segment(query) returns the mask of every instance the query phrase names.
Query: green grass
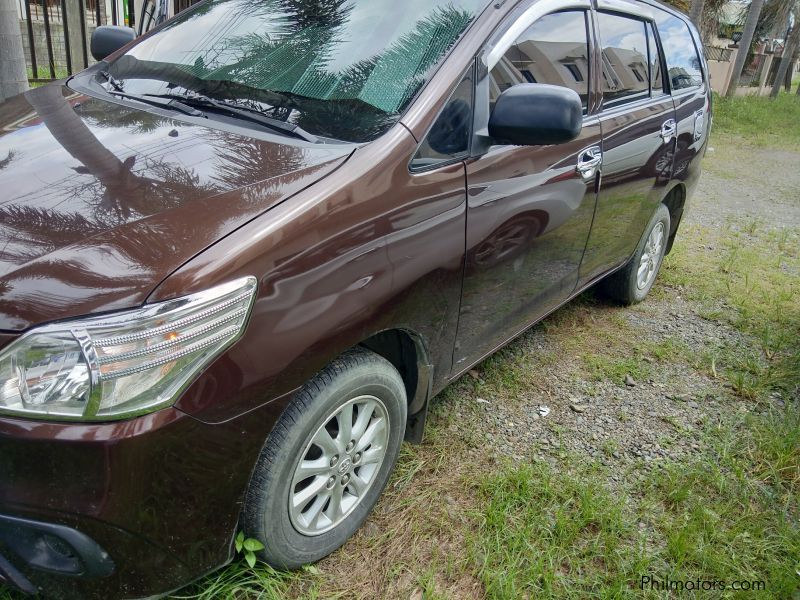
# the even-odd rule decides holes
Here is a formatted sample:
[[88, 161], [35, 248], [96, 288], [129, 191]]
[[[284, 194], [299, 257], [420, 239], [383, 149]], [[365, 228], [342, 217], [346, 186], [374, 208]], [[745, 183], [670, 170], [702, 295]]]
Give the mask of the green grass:
[[[596, 465], [580, 467], [578, 457], [556, 467], [540, 462], [509, 467], [480, 486], [486, 506], [474, 516], [480, 527], [473, 540], [472, 556], [488, 598], [621, 598], [664, 597], [656, 592], [638, 588], [643, 576], [676, 581], [765, 581], [766, 589], [756, 597], [790, 599], [800, 594], [800, 531], [797, 502], [800, 491], [800, 415], [796, 407], [764, 417], [750, 417], [712, 430], [705, 436], [712, 450], [699, 458], [665, 464], [624, 495], [607, 488], [609, 471]], [[733, 594], [728, 589], [718, 595], [727, 597]]]
[[638, 507], [642, 518], [649, 518], [653, 528], [654, 557], [660, 565], [660, 573], [676, 580], [762, 580], [768, 585], [762, 597], [793, 598], [800, 590], [800, 531], [798, 509], [800, 445], [800, 415], [796, 408], [777, 410], [766, 417], [750, 417], [714, 430], [706, 436], [712, 448], [709, 454], [688, 462], [672, 463], [654, 473], [644, 486], [643, 498]]
[[[714, 377], [725, 377], [743, 397], [762, 400], [771, 392], [791, 393], [800, 386], [800, 293], [800, 230], [787, 228], [778, 231], [735, 226], [730, 224], [717, 233], [696, 226], [690, 233], [700, 244], [682, 244], [666, 259], [662, 279], [665, 283], [684, 287], [687, 297], [705, 306], [707, 314], [728, 323], [754, 343], [748, 344], [730, 344], [720, 347], [710, 346], [702, 358], [705, 370]], [[701, 248], [712, 237], [719, 250], [709, 254]]]
[[[51, 78], [51, 73], [48, 65], [38, 65], [38, 78], [43, 80]], [[55, 80], [62, 79], [69, 77], [69, 71], [65, 68], [67, 67], [57, 66], [55, 68]], [[29, 80], [34, 78], [34, 74], [32, 69], [28, 66], [27, 71], [27, 75]], [[39, 87], [46, 84], [45, 82], [33, 82], [29, 85], [33, 88]]]
[[760, 145], [775, 145], [792, 148], [800, 147], [800, 98], [793, 90], [792, 94], [783, 92], [774, 100], [769, 98], [749, 96], [726, 98], [714, 95], [714, 131], [740, 136], [750, 142]]
[[[237, 560], [229, 566], [201, 580], [195, 584], [170, 597], [183, 600], [208, 600], [250, 598], [261, 600], [284, 600], [288, 595], [290, 587], [301, 579], [312, 581], [317, 568], [311, 567], [302, 572], [296, 573], [279, 572], [262, 563], [257, 564], [254, 568], [250, 568], [243, 560]], [[313, 599], [319, 597], [312, 584], [308, 584], [305, 598]]]
[[567, 472], [538, 462], [514, 468], [510, 467], [500, 474], [487, 480], [481, 488], [485, 499], [485, 508], [475, 516], [480, 524], [473, 548], [473, 558], [488, 598], [573, 598], [602, 597], [623, 596], [637, 573], [647, 572], [651, 560], [641, 546], [637, 527], [627, 514], [623, 502], [604, 487], [598, 474], [591, 466]]
[[[800, 300], [800, 231], [744, 222], [713, 230], [695, 226], [687, 230], [666, 263], [660, 280], [696, 304], [701, 312], [732, 327], [743, 337], [740, 343], [709, 340], [705, 349], [696, 353], [678, 340], [624, 345], [625, 328], [607, 330], [598, 325], [606, 351], [582, 356], [587, 376], [618, 381], [627, 373], [643, 378], [652, 367], [641, 359], [646, 356], [659, 363], [683, 364], [707, 374], [741, 398], [764, 408], [745, 415], [734, 411], [720, 422], [699, 425], [704, 452], [677, 462], [667, 462], [639, 480], [626, 480], [624, 493], [608, 488], [610, 472], [600, 465], [580, 466], [581, 457], [568, 457], [554, 466], [539, 462], [507, 467], [480, 487], [485, 506], [474, 516], [479, 525], [472, 542], [475, 568], [489, 598], [620, 598], [665, 597], [665, 593], [637, 587], [642, 576], [679, 581], [763, 581], [767, 589], [749, 594], [757, 598], [800, 599]], [[597, 337], [587, 330], [571, 329], [574, 347], [581, 347]], [[732, 590], [724, 589], [709, 597], [736, 597]], [[601, 447], [605, 456], [615, 452], [612, 443]]]

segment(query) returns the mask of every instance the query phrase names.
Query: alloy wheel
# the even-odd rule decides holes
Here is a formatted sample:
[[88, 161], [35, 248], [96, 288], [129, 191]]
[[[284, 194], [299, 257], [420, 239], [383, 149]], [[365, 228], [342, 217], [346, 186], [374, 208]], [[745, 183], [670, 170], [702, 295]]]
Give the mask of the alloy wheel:
[[664, 246], [666, 229], [664, 222], [658, 222], [649, 235], [642, 255], [637, 273], [637, 286], [639, 290], [644, 289], [651, 284], [655, 276], [662, 257]]
[[362, 500], [376, 479], [384, 460], [389, 436], [388, 412], [382, 401], [375, 396], [365, 395], [348, 400], [330, 413], [308, 442], [295, 468], [288, 499], [290, 520], [294, 528], [301, 534], [315, 536], [333, 529], [349, 516]]

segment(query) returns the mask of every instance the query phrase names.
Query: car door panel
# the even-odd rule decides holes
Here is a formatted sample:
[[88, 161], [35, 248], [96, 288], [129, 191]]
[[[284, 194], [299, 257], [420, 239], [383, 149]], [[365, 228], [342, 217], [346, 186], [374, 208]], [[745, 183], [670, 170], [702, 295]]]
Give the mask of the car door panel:
[[[579, 269], [595, 210], [597, 174], [593, 167], [584, 179], [577, 165], [591, 147], [599, 153], [601, 130], [597, 118], [586, 116], [581, 134], [576, 139], [561, 145], [523, 146], [495, 145], [466, 162], [468, 197], [467, 201], [466, 258], [459, 325], [454, 356], [454, 371], [458, 372], [476, 362], [567, 299], [576, 287]], [[480, 112], [482, 101], [491, 109], [499, 95], [514, 85], [544, 83], [572, 88], [581, 96], [585, 109], [588, 105], [591, 55], [588, 40], [586, 10], [576, 10], [538, 16], [524, 27], [516, 23], [509, 28], [516, 33], [503, 53], [492, 49], [497, 61], [479, 82], [478, 89], [484, 89], [484, 97], [476, 99], [476, 111]]]
[[603, 133], [603, 157], [602, 180], [598, 197], [596, 217], [581, 269], [580, 282], [587, 282], [623, 263], [631, 256], [655, 208], [660, 201], [664, 188], [669, 182], [675, 145], [674, 135], [666, 143], [661, 134], [664, 123], [673, 118], [674, 113], [672, 99], [663, 95], [660, 99], [632, 107], [624, 106], [614, 112], [606, 112], [601, 115], [601, 125]]
[[691, 195], [699, 179], [700, 171], [700, 162], [707, 143], [710, 124], [710, 96], [708, 88], [708, 77], [704, 70], [700, 52], [701, 44], [696, 32], [692, 31], [684, 20], [659, 9], [656, 13], [656, 25], [661, 39], [670, 41], [663, 46], [672, 96], [675, 103], [677, 127], [677, 143], [672, 177], [674, 183], [685, 185], [686, 195]]
[[454, 368], [474, 362], [550, 311], [573, 292], [577, 283], [577, 273], [591, 225], [595, 207], [595, 177], [586, 182], [577, 171], [576, 165], [584, 149], [600, 144], [600, 124], [595, 120], [585, 125], [579, 138], [565, 145], [545, 147], [496, 147], [482, 158], [467, 164], [468, 197], [467, 254]]
[[[579, 285], [587, 284], [627, 261], [633, 253], [656, 207], [663, 197], [670, 180], [675, 151], [675, 114], [673, 100], [665, 91], [662, 75], [663, 63], [652, 22], [643, 17], [638, 4], [631, 6], [632, 15], [613, 12], [596, 12], [596, 23], [602, 48], [603, 109], [600, 114], [603, 142], [602, 178], [592, 230], [580, 272]], [[613, 9], [620, 11], [628, 3], [616, 2]]]

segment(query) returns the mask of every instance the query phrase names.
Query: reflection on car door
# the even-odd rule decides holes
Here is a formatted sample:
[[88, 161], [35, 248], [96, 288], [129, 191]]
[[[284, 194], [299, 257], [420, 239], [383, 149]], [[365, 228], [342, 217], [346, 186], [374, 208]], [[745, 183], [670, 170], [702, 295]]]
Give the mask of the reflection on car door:
[[[598, 119], [587, 115], [580, 138], [566, 144], [534, 147], [493, 146], [482, 156], [467, 161], [468, 208], [467, 225], [467, 253], [460, 316], [453, 370], [457, 372], [473, 363], [567, 299], [576, 287], [579, 267], [591, 226], [595, 206], [597, 174], [592, 158], [600, 152], [601, 133]], [[476, 101], [493, 103], [502, 92], [519, 83], [545, 83], [571, 87], [581, 95], [586, 109], [589, 94], [590, 56], [587, 33], [588, 12], [578, 10], [547, 15], [528, 28], [492, 69], [484, 86], [485, 96], [477, 95]], [[581, 160], [588, 164], [582, 173], [576, 168]]]
[[[601, 81], [603, 93], [603, 109], [600, 115], [603, 138], [603, 158], [602, 177], [595, 218], [580, 275], [581, 283], [585, 283], [626, 262], [633, 253], [670, 179], [675, 149], [676, 129], [674, 105], [664, 85], [662, 59], [652, 23], [634, 15], [601, 11], [596, 14], [602, 53]], [[617, 9], [629, 3], [613, 0], [613, 7]], [[612, 5], [611, 0], [604, 0], [600, 5]]]
[[[658, 10], [656, 14], [656, 24], [661, 38], [664, 42], [664, 50], [667, 66], [668, 80], [676, 108], [677, 134], [677, 145], [674, 162], [673, 179], [684, 183], [690, 195], [700, 176], [700, 161], [708, 138], [706, 134], [710, 125], [710, 96], [698, 49], [700, 40], [695, 38], [684, 21], [664, 11]], [[673, 229], [678, 227], [675, 221]]]

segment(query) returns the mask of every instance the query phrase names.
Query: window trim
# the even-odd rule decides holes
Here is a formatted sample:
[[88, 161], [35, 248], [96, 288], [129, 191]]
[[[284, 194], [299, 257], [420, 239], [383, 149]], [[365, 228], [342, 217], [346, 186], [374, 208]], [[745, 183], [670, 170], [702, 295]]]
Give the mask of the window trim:
[[[655, 21], [648, 21], [646, 27], [648, 43], [648, 61], [650, 50], [650, 37], [652, 34], [652, 38], [655, 43], [655, 49], [658, 54], [658, 58], [661, 74], [661, 88], [660, 93], [656, 96], [652, 93], [655, 91], [652, 85], [652, 73], [650, 74], [651, 80], [651, 97], [656, 97], [664, 95], [670, 95], [670, 91], [666, 66], [666, 58], [663, 49], [657, 26]], [[650, 68], [653, 63], [649, 63]]]
[[666, 54], [661, 43], [661, 32], [658, 26], [658, 21], [654, 17], [653, 25], [661, 54], [663, 60], [662, 67], [664, 75], [663, 79], [666, 93], [674, 98], [679, 98], [688, 93], [695, 93], [700, 89], [709, 86], [709, 75], [703, 53], [698, 48], [695, 33], [692, 29], [692, 24], [678, 14], [659, 8], [659, 12], [666, 17], [671, 17], [683, 23], [692, 41], [693, 47], [699, 60], [699, 67], [702, 83], [677, 90], [673, 89], [671, 78], [669, 76], [669, 72]]
[[[535, 2], [509, 25], [505, 29], [501, 28], [501, 33], [490, 41], [483, 53], [483, 60], [489, 72], [497, 65], [505, 54], [515, 43], [519, 37], [537, 21], [546, 16], [553, 13], [573, 11], [573, 10], [592, 11], [592, 3], [588, 0], [572, 0], [568, 2], [561, 0], [540, 0]], [[591, 37], [587, 30], [587, 42], [591, 53]], [[511, 18], [515, 18], [512, 13]]]
[[583, 115], [583, 127], [589, 125], [598, 120], [598, 112], [593, 104], [595, 70], [596, 30], [594, 11], [590, 0], [527, 0], [508, 14], [478, 53], [475, 68], [473, 131], [470, 158], [476, 159], [488, 153], [493, 148], [510, 146], [501, 144], [495, 144], [488, 132], [488, 123], [491, 115], [490, 106], [489, 78], [492, 70], [500, 61], [523, 33], [540, 19], [551, 14], [565, 12], [584, 12], [589, 60], [589, 71], [587, 79], [587, 106]]
[[[478, 71], [475, 58], [473, 59], [462, 73], [455, 84], [429, 128], [422, 137], [408, 163], [408, 171], [413, 175], [426, 173], [444, 167], [453, 165], [468, 159], [472, 154], [473, 143], [475, 138], [475, 122], [477, 91], [476, 76]], [[468, 146], [466, 150], [454, 156], [442, 159], [432, 164], [417, 167], [413, 166], [414, 160], [444, 111], [450, 103], [458, 88], [464, 80], [470, 73], [472, 77], [471, 93], [472, 97], [472, 117], [470, 121], [470, 130], [468, 136]]]
[[612, 5], [616, 8], [599, 8], [595, 11], [598, 17], [597, 24], [598, 29], [597, 50], [602, 65], [603, 55], [603, 33], [600, 25], [599, 18], [601, 14], [619, 17], [638, 22], [642, 25], [647, 51], [648, 69], [647, 90], [638, 92], [610, 100], [606, 100], [604, 89], [600, 88], [601, 99], [600, 110], [601, 112], [608, 108], [615, 108], [619, 106], [654, 98], [652, 84], [652, 79], [650, 71], [649, 54], [649, 43], [647, 33], [647, 23], [654, 24], [648, 17], [637, 14], [638, 11], [629, 11], [618, 8], [620, 2], [614, 2], [606, 0], [598, 4], [605, 5]]

